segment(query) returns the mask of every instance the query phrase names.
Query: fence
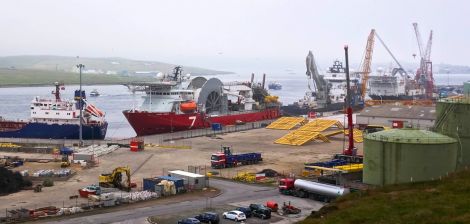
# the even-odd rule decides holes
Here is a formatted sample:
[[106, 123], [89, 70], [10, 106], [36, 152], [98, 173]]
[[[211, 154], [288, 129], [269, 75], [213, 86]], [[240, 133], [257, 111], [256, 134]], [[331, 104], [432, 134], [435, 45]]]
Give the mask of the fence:
[[[274, 120], [263, 120], [265, 121], [253, 122], [240, 125], [223, 126], [221, 130], [216, 131], [211, 129], [212, 128], [199, 129], [154, 135], [144, 136], [145, 143], [158, 144], [164, 141], [168, 141], [181, 139], [185, 139], [204, 136], [211, 136], [219, 134], [229, 133], [249, 130], [253, 129], [264, 128]], [[34, 146], [48, 145], [61, 146], [68, 145], [66, 146], [78, 145], [79, 141], [76, 139], [39, 139], [17, 138], [0, 138], [0, 142], [5, 143], [14, 143], [29, 144], [33, 147]], [[115, 144], [128, 145], [132, 138], [127, 138], [125, 139], [116, 139], [94, 140], [83, 140], [83, 145], [94, 145]]]

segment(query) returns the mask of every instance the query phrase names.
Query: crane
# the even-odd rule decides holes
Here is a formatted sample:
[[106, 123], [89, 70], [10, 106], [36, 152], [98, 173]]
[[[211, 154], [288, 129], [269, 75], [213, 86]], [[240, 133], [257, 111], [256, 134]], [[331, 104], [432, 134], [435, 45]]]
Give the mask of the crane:
[[[321, 105], [320, 107], [326, 106], [329, 102], [328, 92], [328, 88], [325, 80], [319, 74], [315, 61], [312, 51], [309, 51], [309, 52], [306, 59], [306, 64], [307, 70], [306, 74], [313, 82], [314, 87], [315, 85], [316, 91], [316, 101]], [[309, 81], [308, 86], [309, 89], [312, 93], [312, 90], [310, 86], [310, 82]]]
[[417, 40], [419, 50], [421, 59], [420, 62], [420, 68], [417, 70], [415, 80], [422, 86], [424, 86], [427, 99], [431, 98], [434, 90], [434, 83], [432, 71], [432, 62], [430, 59], [431, 50], [432, 46], [433, 31], [431, 29], [428, 41], [426, 45], [426, 49], [423, 49], [423, 45], [421, 35], [419, 31], [418, 25], [417, 23], [413, 23], [415, 33]]
[[372, 29], [368, 37], [367, 43], [366, 46], [364, 59], [361, 65], [360, 73], [362, 74], [362, 85], [361, 89], [362, 99], [365, 99], [365, 95], [367, 88], [367, 84], [369, 75], [371, 71], [371, 65], [373, 52], [375, 39], [375, 29]]
[[375, 41], [375, 37], [378, 37], [377, 38], [387, 51], [394, 60], [399, 67], [401, 72], [400, 71], [400, 75], [404, 76], [405, 80], [405, 83], [407, 83], [408, 76], [405, 70], [397, 59], [382, 39], [375, 30], [376, 29], [372, 29], [368, 37], [363, 62], [362, 60], [360, 71], [359, 73], [362, 74], [362, 85], [361, 90], [362, 98], [364, 99], [367, 88], [367, 84], [370, 72], [371, 72], [371, 65], [374, 46]]

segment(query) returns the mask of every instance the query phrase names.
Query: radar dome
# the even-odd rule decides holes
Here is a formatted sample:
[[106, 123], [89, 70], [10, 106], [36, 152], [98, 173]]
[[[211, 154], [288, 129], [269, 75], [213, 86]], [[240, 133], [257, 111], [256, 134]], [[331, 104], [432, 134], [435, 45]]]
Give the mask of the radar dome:
[[158, 74], [157, 72], [156, 78], [159, 79], [163, 79], [164, 78], [164, 74], [160, 72]]
[[190, 79], [191, 75], [189, 73], [184, 76], [188, 79]]

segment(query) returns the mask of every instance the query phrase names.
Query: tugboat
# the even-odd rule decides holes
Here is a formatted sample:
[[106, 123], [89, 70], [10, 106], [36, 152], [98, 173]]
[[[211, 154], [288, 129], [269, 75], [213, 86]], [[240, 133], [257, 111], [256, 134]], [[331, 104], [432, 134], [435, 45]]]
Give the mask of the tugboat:
[[134, 83], [133, 86], [138, 86], [146, 92], [144, 103], [138, 108], [123, 111], [124, 115], [137, 134], [139, 136], [196, 129], [207, 128], [217, 123], [221, 125], [234, 125], [249, 122], [253, 122], [277, 118], [280, 116], [279, 105], [276, 97], [270, 96], [264, 88], [264, 84], [257, 84], [253, 83], [253, 75], [251, 82], [233, 82], [225, 84], [216, 78], [207, 79], [203, 77], [197, 77], [191, 80], [189, 75], [182, 75], [182, 67], [176, 66], [172, 74], [164, 75], [159, 75], [156, 82], [142, 83]]
[[52, 139], [79, 139], [80, 119], [80, 110], [82, 110], [82, 138], [86, 140], [93, 139], [104, 139], [106, 134], [108, 124], [105, 119], [105, 113], [86, 100], [85, 90], [80, 93], [79, 89], [75, 91], [75, 100], [62, 100], [60, 96], [60, 91], [65, 89], [63, 85], [55, 82], [55, 91], [52, 92], [56, 98], [50, 99], [36, 97], [32, 100], [30, 108], [30, 119], [26, 121], [11, 121], [0, 117], [0, 137], [13, 138], [29, 138]]

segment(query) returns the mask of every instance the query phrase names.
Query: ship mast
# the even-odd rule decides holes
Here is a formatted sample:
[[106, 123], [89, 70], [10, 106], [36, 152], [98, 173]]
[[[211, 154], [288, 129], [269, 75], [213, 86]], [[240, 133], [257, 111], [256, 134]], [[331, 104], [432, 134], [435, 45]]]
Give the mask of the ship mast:
[[80, 79], [79, 84], [80, 82], [79, 89], [79, 127], [79, 146], [83, 146], [83, 142], [82, 125], [83, 127], [82, 120], [82, 111], [83, 107], [82, 103], [83, 101], [82, 96], [83, 98], [82, 89], [82, 69], [86, 66], [82, 64], [78, 64], [77, 67], [78, 69], [79, 67], [79, 75]]

